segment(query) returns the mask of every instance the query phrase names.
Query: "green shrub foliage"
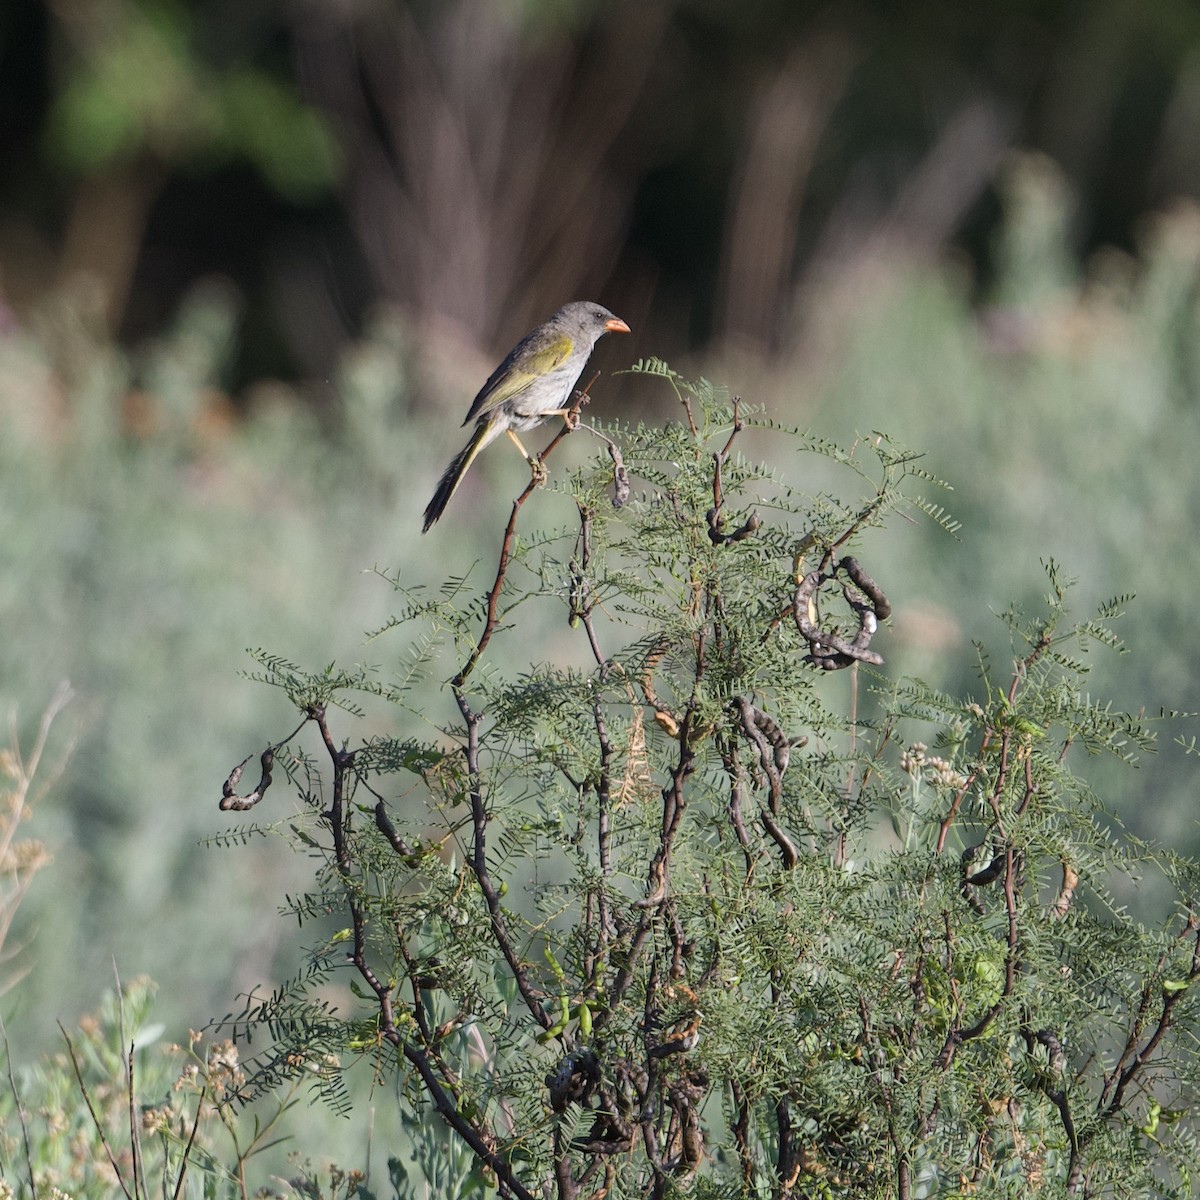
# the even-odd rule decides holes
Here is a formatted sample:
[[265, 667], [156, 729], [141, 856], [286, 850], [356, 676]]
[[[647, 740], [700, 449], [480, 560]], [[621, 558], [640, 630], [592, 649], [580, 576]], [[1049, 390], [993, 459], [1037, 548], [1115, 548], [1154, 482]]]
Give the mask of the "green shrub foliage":
[[[543, 521], [562, 501], [531, 486], [514, 502], [490, 585], [454, 578], [435, 590], [396, 577], [397, 614], [373, 645], [395, 649], [392, 669], [306, 671], [262, 652], [260, 678], [287, 691], [302, 724], [262, 756], [259, 786], [243, 793], [240, 768], [225, 785], [224, 809], [250, 810], [283, 772], [301, 797], [300, 816], [277, 824], [314, 863], [313, 887], [285, 907], [318, 941], [301, 976], [229, 1019], [252, 1045], [250, 1089], [307, 1074], [337, 1104], [348, 1104], [337, 1069], [360, 1057], [393, 1083], [414, 1127], [435, 1114], [449, 1134], [444, 1162], [462, 1164], [456, 1194], [577, 1198], [1192, 1194], [1200, 925], [1193, 911], [1196, 865], [1124, 835], [1085, 778], [1089, 755], [1135, 759], [1154, 745], [1153, 721], [1117, 711], [1086, 692], [1088, 651], [1119, 646], [1109, 627], [1123, 599], [1081, 625], [1069, 620], [1061, 571], [1049, 563], [1046, 605], [1032, 616], [1009, 611], [1013, 659], [997, 667], [980, 655], [979, 693], [963, 699], [885, 675], [887, 580], [872, 578], [869, 546], [905, 534], [898, 512], [954, 526], [936, 501], [941, 484], [882, 435], [842, 449], [777, 426], [711, 387], [648, 361], [641, 386], [674, 388], [683, 416], [661, 428], [608, 428], [600, 454], [556, 488], [575, 508], [563, 529]], [[1155, 929], [1130, 917], [1118, 897], [1146, 873], [1179, 899]], [[829, 490], [803, 490], [741, 454], [742, 443], [765, 432], [805, 479], [836, 480]], [[451, 673], [440, 718], [417, 681]], [[229, 840], [248, 843], [265, 825], [246, 825]], [[392, 1161], [397, 1187], [418, 1167]]]

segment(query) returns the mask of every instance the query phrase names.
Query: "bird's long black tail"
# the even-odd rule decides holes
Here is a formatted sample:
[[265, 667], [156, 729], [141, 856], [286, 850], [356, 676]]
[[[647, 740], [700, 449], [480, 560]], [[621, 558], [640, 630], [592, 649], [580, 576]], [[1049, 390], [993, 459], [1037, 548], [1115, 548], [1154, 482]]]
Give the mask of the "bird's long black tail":
[[449, 464], [439, 482], [433, 496], [424, 513], [423, 533], [428, 531], [441, 516], [469, 467], [479, 453], [502, 430], [495, 421], [480, 420], [471, 438], [463, 449]]

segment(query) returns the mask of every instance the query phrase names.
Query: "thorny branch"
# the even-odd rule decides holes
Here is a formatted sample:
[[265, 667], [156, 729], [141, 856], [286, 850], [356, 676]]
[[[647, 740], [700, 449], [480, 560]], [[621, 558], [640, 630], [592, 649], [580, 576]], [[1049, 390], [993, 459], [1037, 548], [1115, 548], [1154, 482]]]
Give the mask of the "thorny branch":
[[[975, 761], [978, 765], [986, 762], [994, 754], [998, 764], [988, 795], [988, 803], [997, 819], [997, 833], [1004, 838], [1000, 802], [1010, 773], [1013, 755], [1020, 746], [1014, 740], [1014, 726], [1010, 723], [988, 722], [984, 728]], [[1011, 709], [1030, 670], [1051, 647], [1051, 628], [1044, 626], [1028, 655], [1016, 667], [1007, 692], [1007, 707]], [[979, 778], [981, 767], [977, 765], [955, 792], [948, 810], [940, 824], [936, 848], [938, 855], [944, 851], [948, 835], [964, 799]], [[1028, 757], [1025, 758], [1026, 788], [1019, 812], [1023, 812], [1035, 794]]]
[[[503, 536], [495, 579], [487, 594], [484, 627], [474, 647], [450, 684], [461, 710], [465, 703], [463, 689], [486, 649], [499, 624], [499, 604], [509, 568], [517, 518], [524, 504], [542, 484], [543, 478], [535, 471], [529, 482], [513, 502], [512, 510]], [[579, 412], [590, 399], [589, 390], [594, 380], [594, 376], [585, 389], [576, 393], [574, 402], [562, 427], [558, 429], [554, 437], [537, 458], [538, 464], [544, 464], [564, 438], [577, 427]]]
[[[778, 846], [785, 869], [793, 869], [799, 861], [799, 853], [794, 843], [784, 830], [780, 821], [782, 801], [782, 779], [790, 761], [791, 743], [777, 723], [745, 697], [736, 695], [729, 704], [738, 718], [740, 731], [757, 751], [757, 771], [766, 781], [768, 789], [768, 805], [760, 810], [760, 818], [766, 831]], [[737, 791], [731, 801], [731, 818], [739, 841], [745, 852], [744, 828], [738, 829], [742, 819], [740, 795]], [[731, 754], [726, 763], [726, 769], [731, 772], [740, 770]]]
[[[518, 1179], [510, 1162], [498, 1152], [498, 1139], [481, 1118], [472, 1119], [461, 1102], [456, 1077], [440, 1057], [437, 1047], [442, 1032], [430, 1029], [424, 1019], [419, 994], [415, 996], [411, 1014], [417, 1037], [408, 1035], [397, 1025], [392, 986], [377, 974], [368, 959], [366, 940], [367, 922], [363, 901], [353, 875], [353, 863], [348, 841], [351, 830], [351, 811], [347, 806], [347, 791], [355, 772], [355, 754], [337, 743], [330, 732], [323, 708], [313, 707], [307, 717], [317, 725], [332, 766], [331, 804], [324, 817], [333, 835], [333, 860], [346, 882], [345, 896], [351, 919], [352, 947], [348, 960], [374, 996], [378, 1011], [377, 1026], [379, 1039], [394, 1046], [416, 1070], [437, 1112], [496, 1176], [504, 1194], [523, 1200], [534, 1200], [534, 1195]], [[413, 988], [418, 990], [422, 981], [419, 975], [413, 975]], [[382, 830], [391, 821], [380, 823], [378, 806], [375, 820]], [[481, 891], [489, 895], [481, 880]], [[393, 842], [400, 853], [403, 847]]]
[[736, 438], [745, 428], [740, 412], [740, 397], [734, 397], [732, 403], [732, 428], [725, 446], [713, 454], [714, 467], [713, 474], [713, 504], [706, 514], [709, 538], [714, 545], [736, 542], [754, 534], [761, 526], [762, 521], [753, 511], [738, 528], [729, 534], [724, 532], [725, 520], [722, 511], [724, 499], [722, 481], [722, 469], [731, 451]]
[[[573, 1200], [606, 1156], [628, 1150], [638, 1126], [652, 1176], [650, 1196], [664, 1196], [672, 1181], [694, 1172], [704, 1154], [699, 1114], [706, 1083], [689, 1066], [669, 1066], [696, 1044], [702, 1015], [700, 998], [686, 986], [671, 885], [672, 851], [688, 807], [688, 781], [696, 767], [696, 746], [709, 732], [695, 726], [708, 664], [709, 640], [726, 638], [722, 595], [711, 580], [695, 603], [711, 620], [693, 635], [691, 693], [678, 710], [669, 710], [655, 695], [653, 677], [667, 649], [665, 642], [649, 651], [639, 684], [659, 726], [678, 744], [675, 764], [661, 792], [662, 808], [658, 847], [648, 864], [643, 897], [626, 913], [612, 910], [607, 881], [612, 876], [611, 824], [615, 751], [605, 715], [604, 686], [624, 669], [604, 654], [595, 620], [597, 601], [592, 582], [592, 513], [581, 504], [579, 538], [570, 566], [569, 620], [583, 628], [597, 669], [591, 705], [599, 757], [599, 770], [576, 786], [592, 790], [596, 798], [595, 839], [601, 881], [584, 906], [592, 940], [583, 962], [582, 995], [593, 998], [603, 994], [604, 1006], [593, 1019], [598, 1037], [617, 1012], [638, 974], [648, 969], [643, 1028], [644, 1060], [608, 1062], [604, 1073], [587, 1045], [573, 1050], [564, 1036], [565, 1057], [546, 1079], [552, 1110], [561, 1113], [569, 1103], [596, 1104], [592, 1131], [574, 1147], [591, 1158], [575, 1173], [555, 1125], [555, 1186], [559, 1200]], [[513, 942], [486, 859], [487, 810], [479, 756], [482, 715], [467, 702], [466, 683], [499, 624], [500, 596], [507, 576], [516, 516], [532, 485], [517, 500], [505, 532], [495, 580], [487, 595], [484, 631], [451, 685], [466, 728], [465, 762], [474, 836], [469, 862], [490, 914], [493, 935], [531, 1015], [545, 1031], [554, 1027], [537, 985]], [[790, 761], [791, 743], [775, 721], [747, 696], [730, 701], [736, 729], [752, 745], [753, 774], [768, 790], [758, 814], [765, 832], [777, 844], [785, 869], [798, 864], [799, 852], [782, 825], [782, 778]], [[865, 647], [890, 608], [881, 590], [851, 557], [811, 581], [803, 602], [811, 603], [817, 587], [843, 573], [843, 593], [861, 628], [853, 641], [824, 629], [808, 641], [833, 666], [835, 658], [882, 661]], [[725, 533], [723, 468], [743, 427], [735, 401], [733, 427], [725, 446], [713, 456], [713, 504], [706, 516], [708, 539], [717, 548], [755, 534], [761, 523], [753, 513], [733, 533]], [[731, 740], [725, 739], [725, 760], [731, 776], [731, 820], [747, 857], [747, 882], [753, 862], [741, 813], [741, 772]], [[681, 989], [694, 997], [692, 1013], [664, 1038], [658, 1013]], [[779, 1171], [794, 1180], [800, 1169], [787, 1127], [788, 1106], [781, 1101]], [[661, 977], [655, 949], [664, 930], [674, 947], [668, 976]], [[628, 490], [619, 450], [613, 454], [618, 505]]]
[[[483, 789], [483, 772], [480, 761], [480, 727], [487, 714], [473, 709], [467, 696], [466, 685], [498, 627], [500, 618], [500, 598], [507, 578], [518, 514], [540, 482], [536, 473], [515, 500], [503, 537], [495, 579], [487, 595], [484, 627], [473, 649], [449, 684], [466, 727], [465, 759], [473, 835], [469, 862], [487, 907], [494, 937], [532, 1017], [545, 1030], [555, 1025], [541, 1000], [540, 989], [533, 979], [512, 938], [504, 913], [499, 889], [492, 877], [487, 858], [487, 831], [489, 815]], [[539, 463], [544, 463], [564, 437], [578, 425], [578, 412], [588, 400], [594, 376], [585, 389], [577, 394], [568, 419], [539, 457]]]
[[[541, 990], [514, 941], [503, 910], [500, 891], [492, 877], [487, 858], [487, 830], [489, 819], [480, 755], [481, 747], [480, 728], [486, 714], [473, 708], [467, 696], [466, 685], [500, 623], [500, 598], [507, 578], [517, 516], [539, 481], [534, 477], [515, 501], [502, 541], [496, 576], [486, 599], [486, 614], [483, 632], [450, 685], [466, 728], [465, 759], [473, 835], [469, 863], [489, 913], [493, 936], [532, 1018], [547, 1032], [556, 1023], [543, 1004]], [[602, 864], [607, 864], [608, 814], [610, 798], [612, 752], [598, 695], [593, 708], [605, 763], [596, 785], [600, 811], [599, 833]], [[589, 555], [587, 515], [582, 519], [582, 541], [578, 604], [572, 604], [572, 615], [582, 619], [599, 666], [604, 666], [591, 616], [593, 604], [589, 594], [585, 599], [585, 576]], [[559, 1200], [572, 1200], [597, 1167], [595, 1160], [578, 1180], [571, 1171], [570, 1160], [558, 1145], [556, 1152], [556, 1183]], [[618, 446], [610, 439], [594, 430], [607, 444], [614, 466], [614, 504], [619, 507], [629, 495], [628, 475]], [[604, 943], [611, 925], [607, 896], [602, 886], [598, 894], [599, 935], [592, 959], [594, 972], [604, 958]], [[572, 415], [539, 457], [543, 463], [566, 434], [579, 425], [578, 412], [587, 401], [593, 380], [577, 396]], [[573, 1087], [578, 1063], [567, 1070], [567, 1092]], [[594, 995], [601, 983], [594, 977], [588, 989]], [[512, 1175], [500, 1176], [511, 1184]], [[560, 1135], [556, 1125], [556, 1146]]]
[[[1112, 1070], [1107, 1074], [1100, 1096], [1100, 1115], [1108, 1119], [1122, 1108], [1126, 1091], [1145, 1071], [1149, 1062], [1171, 1026], [1174, 1010], [1190, 986], [1200, 979], [1200, 917], [1191, 912], [1180, 931], [1179, 939], [1192, 939], [1192, 952], [1189, 966], [1183, 979], [1175, 981], [1170, 987], [1161, 978], [1167, 955], [1163, 955], [1157, 969], [1144, 985], [1124, 1049]], [[1158, 1018], [1150, 1016], [1157, 1005]], [[1148, 1026], [1150, 1030], [1149, 1036], [1145, 1037]]]
[[[333, 861], [346, 882], [345, 895], [351, 918], [352, 944], [349, 961], [376, 999], [378, 1037], [396, 1047], [417, 1071], [437, 1111], [488, 1168], [494, 1172], [503, 1196], [532, 1200], [534, 1195], [521, 1184], [508, 1160], [497, 1152], [498, 1139], [482, 1120], [469, 1118], [460, 1102], [456, 1079], [437, 1051], [440, 1032], [427, 1027], [417, 995], [412, 1014], [416, 1037], [407, 1036], [397, 1025], [391, 985], [379, 977], [369, 961], [366, 942], [366, 914], [353, 873], [353, 860], [349, 845], [352, 812], [347, 806], [347, 789], [355, 778], [355, 753], [335, 743], [322, 706], [311, 706], [296, 730], [261, 753], [262, 779], [253, 792], [239, 797], [236, 788], [250, 755], [233, 769], [223, 787], [221, 810], [245, 811], [260, 802], [271, 784], [274, 754], [311, 721], [317, 725], [332, 766], [331, 805], [323, 816], [333, 835]], [[514, 503], [502, 542], [496, 577], [487, 595], [485, 625], [475, 645], [450, 685], [467, 728], [465, 755], [474, 839], [469, 862], [486, 903], [494, 936], [533, 1018], [544, 1028], [552, 1026], [534, 982], [509, 933], [499, 893], [488, 868], [486, 834], [488, 819], [480, 763], [480, 727], [485, 714], [473, 710], [466, 696], [466, 684], [495, 632], [500, 620], [500, 600], [510, 564], [517, 514], [541, 481], [536, 472]], [[395, 830], [381, 797], [374, 812], [376, 826], [396, 851], [407, 858], [414, 851]], [[538, 457], [543, 464], [563, 438], [578, 425], [578, 413], [587, 400], [589, 386], [577, 394], [568, 420]], [[618, 486], [627, 481], [619, 451], [613, 456]], [[570, 1200], [574, 1189], [561, 1193], [561, 1200]]]

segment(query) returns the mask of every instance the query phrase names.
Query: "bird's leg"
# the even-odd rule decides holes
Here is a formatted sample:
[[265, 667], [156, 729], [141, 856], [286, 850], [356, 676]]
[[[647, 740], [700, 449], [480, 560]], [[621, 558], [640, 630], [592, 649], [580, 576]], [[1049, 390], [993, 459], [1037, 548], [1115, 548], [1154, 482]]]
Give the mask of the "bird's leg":
[[563, 418], [568, 430], [573, 431], [579, 428], [581, 421], [581, 408], [589, 399], [586, 393], [575, 392], [576, 403], [573, 407], [550, 410], [545, 416], [552, 416], [557, 415]]
[[567, 429], [573, 432], [579, 428], [581, 421], [581, 414], [578, 408], [574, 407], [575, 408], [552, 410], [547, 415], [551, 416], [556, 415], [561, 416], [564, 420]]
[[546, 482], [547, 472], [543, 463], [528, 452], [512, 429], [506, 429], [505, 432], [530, 465], [534, 481], [540, 486]]

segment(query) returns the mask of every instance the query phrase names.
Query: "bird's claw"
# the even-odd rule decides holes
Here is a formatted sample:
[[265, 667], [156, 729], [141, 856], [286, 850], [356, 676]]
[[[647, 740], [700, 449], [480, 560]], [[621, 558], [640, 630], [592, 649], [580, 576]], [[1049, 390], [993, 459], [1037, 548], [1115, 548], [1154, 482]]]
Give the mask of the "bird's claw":
[[530, 458], [530, 464], [533, 484], [538, 487], [544, 487], [548, 479], [548, 471], [544, 464], [540, 458]]
[[565, 424], [568, 430], [573, 432], [578, 429], [581, 423], [581, 411], [577, 408], [573, 408], [564, 411], [562, 415]]

